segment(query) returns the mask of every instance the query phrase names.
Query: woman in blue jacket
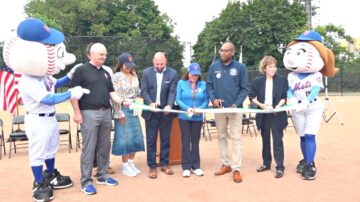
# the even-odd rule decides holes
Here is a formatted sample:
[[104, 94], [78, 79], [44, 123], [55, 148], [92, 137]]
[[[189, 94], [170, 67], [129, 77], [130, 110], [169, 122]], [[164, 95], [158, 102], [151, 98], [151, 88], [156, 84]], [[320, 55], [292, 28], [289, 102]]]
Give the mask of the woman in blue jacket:
[[178, 82], [177, 89], [176, 101], [181, 110], [187, 111], [191, 116], [187, 114], [179, 114], [179, 122], [182, 135], [182, 159], [183, 177], [190, 177], [190, 169], [196, 176], [203, 176], [204, 172], [200, 168], [199, 140], [200, 140], [201, 129], [203, 122], [203, 114], [195, 113], [195, 109], [201, 108], [202, 109], [207, 107], [209, 102], [208, 97], [206, 91], [206, 83], [201, 80], [201, 76], [200, 65], [197, 63], [191, 63], [186, 74], [183, 79]]

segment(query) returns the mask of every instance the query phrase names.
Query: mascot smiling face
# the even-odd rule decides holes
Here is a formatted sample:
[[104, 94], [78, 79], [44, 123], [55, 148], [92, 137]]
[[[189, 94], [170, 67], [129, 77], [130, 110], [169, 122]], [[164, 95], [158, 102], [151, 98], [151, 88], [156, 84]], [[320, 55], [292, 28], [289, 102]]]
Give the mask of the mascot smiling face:
[[290, 70], [294, 72], [301, 73], [312, 73], [320, 71], [323, 67], [324, 63], [319, 53], [316, 49], [315, 47], [308, 43], [304, 42], [300, 42], [291, 46], [286, 50], [284, 62], [285, 67]]
[[[75, 57], [73, 54], [67, 53], [65, 46], [62, 42], [64, 41], [64, 35], [60, 32], [58, 30], [47, 27], [41, 20], [29, 18], [31, 19], [23, 21], [18, 27], [16, 36], [11, 37], [10, 39], [5, 42], [3, 55], [5, 63], [15, 71], [24, 74], [35, 76], [48, 76], [59, 73], [60, 71], [65, 69], [65, 66], [75, 62]], [[32, 33], [28, 31], [32, 29]]]

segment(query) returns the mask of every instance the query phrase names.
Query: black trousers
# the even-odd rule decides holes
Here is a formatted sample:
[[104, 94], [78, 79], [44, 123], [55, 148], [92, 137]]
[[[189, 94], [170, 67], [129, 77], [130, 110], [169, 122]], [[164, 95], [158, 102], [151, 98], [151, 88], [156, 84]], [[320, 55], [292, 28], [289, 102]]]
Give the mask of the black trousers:
[[261, 126], [262, 144], [263, 148], [262, 149], [263, 165], [267, 166], [271, 166], [272, 159], [271, 150], [271, 143], [270, 132], [271, 132], [273, 139], [273, 148], [274, 158], [277, 165], [276, 168], [278, 170], [284, 170], [285, 168], [283, 163], [284, 161], [284, 157], [283, 134], [283, 130], [279, 129], [278, 122], [276, 114], [264, 114]]
[[200, 162], [199, 145], [201, 130], [202, 125], [202, 121], [196, 121], [180, 120], [179, 118], [179, 123], [181, 131], [182, 147], [182, 166], [183, 170], [188, 170], [192, 169], [194, 170], [200, 168]]

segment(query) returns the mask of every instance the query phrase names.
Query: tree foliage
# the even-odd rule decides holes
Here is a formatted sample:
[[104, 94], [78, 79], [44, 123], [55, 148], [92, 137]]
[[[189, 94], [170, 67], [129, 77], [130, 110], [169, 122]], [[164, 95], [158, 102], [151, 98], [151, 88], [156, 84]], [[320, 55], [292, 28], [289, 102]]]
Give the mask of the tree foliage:
[[[180, 43], [177, 36], [171, 36], [173, 29], [173, 25], [171, 19], [166, 15], [161, 15], [153, 0], [52, 0], [32, 0], [25, 6], [25, 10], [28, 15], [42, 19], [45, 22], [51, 27], [55, 27], [63, 32], [67, 38], [78, 36], [88, 36], [98, 38], [104, 36], [109, 36], [125, 38], [129, 38], [129, 43], [122, 39], [120, 44], [113, 43], [111, 44], [105, 44], [109, 51], [109, 46], [118, 48], [109, 52], [115, 52], [109, 58], [113, 58], [121, 52], [126, 51], [133, 53], [135, 60], [143, 61], [143, 58], [137, 58], [136, 54], [144, 50], [138, 50], [148, 46], [149, 40], [156, 41], [151, 48], [146, 49], [146, 60], [143, 65], [151, 65], [151, 57], [157, 51], [169, 52], [169, 64], [178, 69], [182, 67], [182, 57], [183, 47]], [[86, 44], [81, 44], [84, 48]]]
[[[348, 46], [353, 44], [355, 42], [354, 41], [351, 36], [347, 35], [346, 34], [344, 28], [331, 24], [327, 24], [329, 25], [322, 26], [318, 26], [314, 29], [317, 30], [323, 37], [323, 41], [325, 45], [326, 46], [331, 49], [336, 57], [337, 60], [342, 60], [346, 59], [351, 60], [353, 59], [354, 55], [348, 48]], [[342, 45], [342, 44], [346, 43], [347, 45], [346, 46]]]
[[331, 24], [323, 26], [318, 26], [315, 28], [323, 37], [323, 42], [326, 46], [332, 50], [335, 56], [335, 65], [340, 70], [335, 77], [328, 79], [328, 88], [337, 91], [351, 91], [349, 92], [357, 91], [359, 87], [360, 75], [359, 66], [360, 68], [360, 60], [356, 58], [355, 52], [348, 47], [354, 46], [354, 41], [352, 37], [346, 34], [344, 28]]
[[295, 1], [291, 4], [286, 0], [250, 0], [245, 3], [237, 2], [229, 2], [225, 9], [221, 12], [220, 16], [212, 21], [207, 23], [205, 28], [200, 34], [197, 42], [194, 47], [194, 59], [204, 67], [208, 67], [210, 65], [214, 55], [214, 46], [218, 50], [223, 42], [228, 40], [234, 43], [236, 50], [236, 56], [238, 56], [240, 47], [242, 47], [243, 53], [243, 62], [249, 67], [257, 66], [260, 59], [265, 55], [272, 55], [280, 61], [282, 57], [283, 48], [290, 40], [306, 29], [306, 15], [299, 1]]

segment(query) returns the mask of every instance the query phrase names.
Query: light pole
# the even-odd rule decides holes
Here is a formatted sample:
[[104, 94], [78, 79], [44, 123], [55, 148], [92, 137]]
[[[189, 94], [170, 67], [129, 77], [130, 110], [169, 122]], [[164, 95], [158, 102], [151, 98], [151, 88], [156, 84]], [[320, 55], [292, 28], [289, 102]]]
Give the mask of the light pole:
[[[183, 63], [184, 67], [188, 67], [190, 64], [192, 60], [192, 49], [191, 42], [183, 42], [184, 48], [184, 53], [183, 51], [184, 57]], [[187, 48], [188, 47], [190, 48]]]

